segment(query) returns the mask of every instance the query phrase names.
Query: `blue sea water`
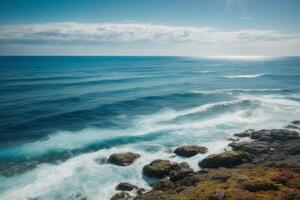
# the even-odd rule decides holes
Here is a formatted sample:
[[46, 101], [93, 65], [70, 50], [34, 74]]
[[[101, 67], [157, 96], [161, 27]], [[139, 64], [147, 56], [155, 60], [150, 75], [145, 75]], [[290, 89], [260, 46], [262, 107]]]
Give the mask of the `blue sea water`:
[[[280, 58], [238, 59], [171, 57], [0, 57], [0, 199], [6, 200], [43, 199], [76, 199], [79, 193], [90, 199], [107, 200], [116, 192], [114, 188], [119, 182], [124, 181], [149, 189], [148, 185], [141, 172], [144, 165], [157, 158], [180, 162], [188, 162], [194, 169], [198, 169], [197, 163], [209, 154], [223, 151], [229, 142], [228, 138], [237, 132], [250, 128], [282, 128], [293, 120], [299, 120], [300, 108], [300, 57]], [[141, 157], [133, 164], [127, 167], [119, 167], [102, 162], [112, 153], [128, 151], [139, 153]], [[178, 145], [195, 144], [207, 146], [210, 151], [204, 155], [198, 155], [188, 159], [173, 156], [172, 152]]]

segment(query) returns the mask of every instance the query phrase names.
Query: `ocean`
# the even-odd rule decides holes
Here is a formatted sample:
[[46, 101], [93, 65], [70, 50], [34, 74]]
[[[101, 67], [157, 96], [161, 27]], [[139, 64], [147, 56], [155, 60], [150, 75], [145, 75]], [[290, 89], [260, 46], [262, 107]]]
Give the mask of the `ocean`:
[[[55, 57], [17, 57], [0, 57], [0, 200], [51, 199], [76, 199], [80, 193], [90, 199], [107, 200], [116, 192], [114, 188], [119, 182], [128, 182], [149, 190], [149, 180], [142, 176], [142, 167], [157, 158], [170, 160], [176, 162], [188, 162], [195, 170], [199, 169], [197, 163], [209, 154], [225, 151], [232, 135], [246, 129], [281, 128], [294, 120], [299, 120], [300, 108], [300, 57], [243, 59], [171, 57], [69, 57], [60, 56]], [[128, 151], [138, 153], [142, 156], [129, 166], [121, 167], [105, 163], [105, 159], [113, 153]], [[207, 154], [200, 154], [190, 158], [174, 157], [173, 151], [176, 147], [187, 144], [195, 144], [206, 146], [209, 150]]]

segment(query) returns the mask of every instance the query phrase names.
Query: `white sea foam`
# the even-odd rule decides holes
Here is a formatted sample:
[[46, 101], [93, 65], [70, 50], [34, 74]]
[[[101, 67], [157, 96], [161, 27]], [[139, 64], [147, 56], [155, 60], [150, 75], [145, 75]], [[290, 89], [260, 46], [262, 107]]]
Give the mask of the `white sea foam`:
[[276, 89], [272, 88], [268, 89], [269, 88], [259, 89], [248, 89], [236, 88], [232, 88], [230, 89], [225, 89], [207, 90], [192, 90], [191, 92], [193, 93], [207, 95], [224, 94], [228, 94], [243, 93], [248, 93], [271, 92], [276, 92], [283, 91], [283, 89], [275, 88]]
[[[202, 119], [200, 124], [196, 118], [195, 122], [191, 119], [187, 121], [183, 120], [175, 123], [171, 121], [181, 117], [193, 114], [198, 114], [203, 115], [213, 110], [227, 106], [229, 107], [242, 105], [243, 103], [247, 103], [259, 106], [265, 109], [266, 114], [270, 113], [274, 110], [280, 110], [283, 114], [290, 110], [295, 113], [292, 109], [299, 108], [299, 102], [282, 98], [281, 96], [263, 95], [239, 95], [236, 100], [213, 103], [203, 105], [183, 110], [166, 109], [150, 115], [141, 116], [137, 116], [133, 123], [131, 128], [119, 130], [103, 129], [86, 129], [76, 132], [63, 131], [51, 135], [46, 139], [24, 144], [17, 147], [13, 146], [6, 149], [2, 149], [1, 154], [12, 154], [22, 156], [39, 156], [51, 151], [62, 151], [82, 148], [92, 144], [94, 144], [108, 140], [115, 139], [122, 137], [138, 136], [150, 134], [163, 131], [172, 131], [184, 129], [184, 127], [193, 128], [208, 126], [212, 127], [222, 124], [227, 124], [231, 122], [237, 122], [240, 120], [249, 120], [250, 118], [246, 114], [259, 110], [254, 108], [223, 112], [212, 118], [206, 119]], [[254, 116], [253, 122], [256, 122], [257, 116]]]
[[266, 75], [264, 74], [260, 73], [262, 74], [250, 74], [238, 75], [234, 75], [223, 76], [221, 77], [231, 79], [244, 78], [256, 78]]
[[[164, 159], [168, 159], [175, 162], [188, 162], [196, 171], [198, 168], [198, 162], [208, 154], [198, 155], [189, 159], [178, 157], [172, 157], [174, 148], [179, 145], [190, 144], [192, 143], [207, 146], [209, 150], [209, 154], [223, 151], [229, 142], [225, 139], [237, 132], [249, 128], [279, 128], [285, 125], [285, 123], [297, 118], [300, 111], [300, 103], [283, 97], [279, 95], [252, 95], [244, 94], [237, 96], [237, 100], [208, 104], [184, 110], [178, 110], [166, 109], [152, 115], [140, 116], [135, 119], [133, 127], [129, 130], [110, 130], [88, 129], [76, 133], [68, 132], [62, 132], [51, 136], [46, 140], [33, 143], [27, 145], [21, 149], [28, 153], [39, 151], [45, 152], [53, 149], [66, 147], [70, 149], [79, 148], [96, 141], [101, 141], [111, 137], [149, 134], [159, 131], [165, 131], [169, 132], [154, 140], [128, 144], [108, 149], [102, 149], [92, 153], [86, 153], [72, 158], [58, 165], [48, 164], [43, 164], [34, 169], [23, 174], [1, 179], [0, 195], [0, 199], [7, 200], [16, 199], [14, 200], [28, 199], [38, 197], [41, 199], [69, 199], [77, 193], [82, 193], [92, 200], [97, 199], [107, 200], [116, 192], [114, 188], [119, 182], [124, 181], [132, 183], [140, 187], [149, 188], [142, 176], [142, 167], [157, 158]], [[107, 158], [111, 153], [131, 151], [141, 154], [141, 157], [133, 164], [127, 167], [120, 167], [107, 164], [100, 164], [95, 161], [98, 159]], [[245, 101], [259, 105], [255, 107], [238, 107], [232, 110], [226, 110], [204, 119], [193, 118], [189, 120], [181, 120], [174, 122], [172, 120], [195, 113], [205, 114], [209, 109], [224, 105], [230, 106], [234, 105], [236, 106]]]
[[199, 72], [205, 74], [209, 73], [213, 73], [215, 71], [206, 70], [204, 70], [202, 71]]

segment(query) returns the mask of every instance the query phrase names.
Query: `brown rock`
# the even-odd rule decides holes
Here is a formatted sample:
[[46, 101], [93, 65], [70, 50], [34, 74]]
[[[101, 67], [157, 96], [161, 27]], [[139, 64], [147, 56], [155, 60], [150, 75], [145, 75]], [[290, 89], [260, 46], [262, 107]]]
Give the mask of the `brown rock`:
[[219, 190], [209, 195], [207, 199], [210, 200], [225, 200], [227, 199], [226, 194], [226, 190]]
[[251, 154], [257, 155], [259, 154], [270, 153], [270, 148], [268, 144], [269, 143], [261, 142], [240, 142], [238, 143], [232, 143], [228, 145], [234, 149], [232, 150], [239, 151], [244, 151]]
[[126, 192], [118, 192], [120, 193], [116, 193], [111, 199], [112, 200], [130, 200], [131, 198], [131, 196]]
[[187, 145], [185, 146], [179, 147], [173, 152], [176, 154], [180, 156], [187, 157], [191, 157], [199, 153], [205, 154], [208, 150], [206, 147], [194, 145]]
[[240, 153], [231, 151], [227, 151], [229, 152], [225, 152], [217, 154], [213, 154], [205, 158], [200, 162], [199, 161], [199, 166], [203, 168], [209, 168], [228, 167], [232, 167], [243, 163], [243, 157]]
[[265, 129], [257, 131], [256, 131], [251, 134], [251, 139], [253, 139], [261, 141], [271, 142], [278, 141], [282, 142], [290, 140], [299, 139], [299, 135], [298, 132], [285, 129]]
[[168, 179], [169, 178], [165, 178], [157, 182], [153, 185], [153, 189], [162, 191], [171, 189], [175, 187], [175, 184]]
[[170, 172], [172, 168], [171, 162], [167, 160], [162, 160], [158, 159], [153, 161], [149, 164], [144, 166], [143, 169], [143, 174], [151, 178], [161, 178], [166, 176], [169, 175]]
[[171, 170], [169, 174], [171, 182], [172, 181], [176, 181], [183, 178], [189, 174], [194, 172], [192, 168], [191, 169], [189, 165], [187, 164], [189, 163], [183, 162], [179, 164], [175, 162], [171, 164]]
[[133, 189], [137, 189], [138, 187], [129, 183], [123, 182], [119, 183], [115, 188], [116, 190], [123, 191], [132, 191]]
[[279, 189], [278, 185], [277, 185], [272, 182], [268, 180], [256, 178], [254, 179], [248, 179], [244, 180], [242, 184], [244, 189], [245, 189], [251, 192], [264, 191], [273, 190], [277, 190]]
[[121, 166], [126, 166], [132, 164], [136, 159], [140, 157], [140, 155], [135, 153], [129, 152], [125, 152], [127, 153], [116, 153], [111, 155], [108, 160], [109, 163]]

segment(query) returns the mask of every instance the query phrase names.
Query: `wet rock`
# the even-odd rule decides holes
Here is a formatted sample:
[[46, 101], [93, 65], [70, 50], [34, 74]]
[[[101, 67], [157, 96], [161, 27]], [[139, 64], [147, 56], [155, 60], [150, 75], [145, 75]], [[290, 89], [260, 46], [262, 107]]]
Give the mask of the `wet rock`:
[[278, 190], [279, 188], [279, 186], [268, 180], [256, 178], [254, 179], [250, 179], [244, 180], [242, 184], [244, 189], [249, 191], [252, 192], [264, 191], [273, 190]]
[[162, 191], [171, 189], [175, 187], [175, 184], [167, 178], [165, 178], [157, 182], [153, 185], [153, 189]]
[[241, 139], [237, 138], [228, 138], [228, 140], [233, 142], [237, 142]]
[[233, 167], [243, 163], [243, 155], [237, 152], [229, 151], [228, 152], [224, 152], [222, 153], [209, 155], [209, 156], [205, 158], [200, 162], [199, 161], [199, 166], [202, 168], [209, 168], [228, 167]]
[[288, 125], [284, 128], [291, 129], [299, 129], [299, 127], [294, 125]]
[[131, 191], [138, 188], [138, 187], [132, 184], [126, 182], [122, 182], [118, 184], [115, 188], [116, 190], [123, 191]]
[[75, 195], [75, 199], [78, 200], [87, 200], [87, 197], [84, 195], [80, 193], [78, 193]]
[[238, 143], [232, 143], [228, 145], [234, 149], [232, 150], [239, 151], [243, 151], [252, 154], [256, 155], [259, 154], [266, 154], [270, 153], [270, 148], [268, 144], [264, 142], [240, 142]]
[[199, 153], [203, 154], [207, 152], [209, 150], [206, 147], [194, 145], [187, 145], [185, 146], [179, 147], [173, 152], [176, 154], [180, 156], [187, 157], [191, 157]]
[[175, 163], [171, 163], [171, 171], [169, 173], [170, 179], [171, 181], [175, 181], [183, 178], [187, 175], [194, 172], [192, 168], [190, 168], [189, 164], [185, 162], [179, 163], [173, 162]]
[[256, 131], [251, 134], [251, 139], [259, 140], [260, 141], [273, 142], [277, 141], [284, 142], [290, 140], [299, 139], [299, 135], [298, 132], [285, 129], [265, 129], [257, 131]]
[[121, 166], [127, 166], [133, 163], [136, 159], [140, 157], [140, 155], [135, 153], [129, 152], [125, 152], [127, 153], [116, 153], [111, 155], [108, 160], [109, 163]]
[[142, 195], [145, 191], [145, 189], [143, 188], [139, 188], [137, 191], [137, 195]]
[[188, 174], [193, 173], [193, 170], [184, 168], [182, 168], [178, 170], [172, 170], [170, 173], [170, 180], [172, 181], [176, 181], [182, 179], [188, 175]]
[[298, 125], [300, 125], [300, 121], [298, 120], [291, 122], [291, 124]]
[[234, 134], [234, 136], [242, 138], [246, 137], [250, 137], [253, 132], [255, 132], [255, 130], [253, 129], [249, 129], [244, 131], [243, 132]]
[[170, 172], [172, 168], [171, 162], [167, 160], [162, 160], [158, 159], [153, 161], [149, 164], [144, 166], [143, 169], [143, 174], [151, 178], [162, 178], [168, 175], [169, 175]]
[[132, 199], [130, 195], [126, 192], [118, 192], [120, 193], [116, 193], [111, 199], [112, 200], [128, 200]]
[[296, 155], [300, 154], [300, 146], [295, 146], [288, 149], [288, 154], [291, 155]]

